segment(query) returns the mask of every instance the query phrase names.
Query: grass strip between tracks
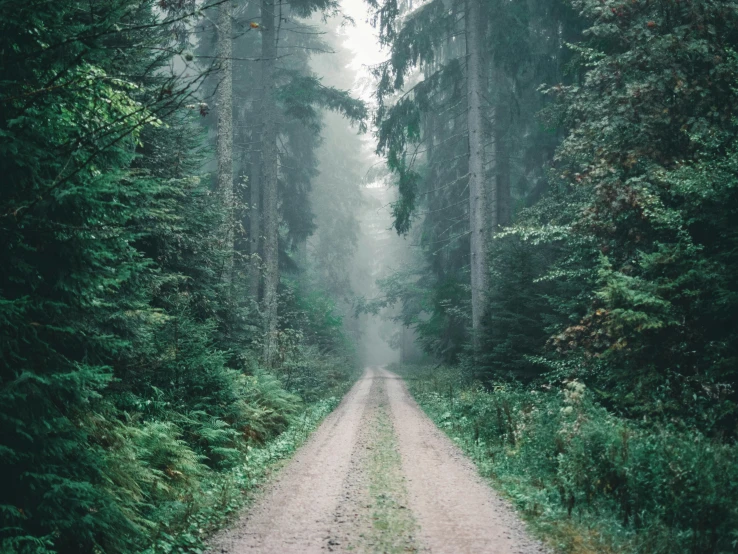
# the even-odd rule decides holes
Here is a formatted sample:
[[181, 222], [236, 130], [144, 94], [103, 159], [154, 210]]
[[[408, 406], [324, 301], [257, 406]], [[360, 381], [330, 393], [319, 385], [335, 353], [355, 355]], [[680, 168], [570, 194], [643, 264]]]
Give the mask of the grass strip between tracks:
[[375, 424], [376, 439], [368, 461], [370, 479], [369, 490], [373, 506], [371, 540], [373, 551], [391, 554], [417, 551], [415, 540], [416, 523], [407, 505], [408, 495], [403, 476], [401, 459], [393, 426], [386, 403], [382, 403], [377, 409]]

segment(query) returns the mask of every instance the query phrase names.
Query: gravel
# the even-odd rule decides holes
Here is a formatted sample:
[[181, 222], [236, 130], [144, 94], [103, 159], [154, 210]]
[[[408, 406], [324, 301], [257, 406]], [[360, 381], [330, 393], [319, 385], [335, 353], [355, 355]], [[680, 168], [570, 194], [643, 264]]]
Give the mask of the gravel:
[[322, 424], [294, 457], [265, 488], [254, 504], [237, 523], [214, 538], [208, 551], [212, 554], [270, 553], [303, 554], [334, 552], [371, 553], [418, 552], [438, 554], [538, 554], [546, 551], [542, 544], [529, 537], [517, 515], [479, 476], [474, 465], [425, 415], [410, 396], [401, 378], [381, 368], [369, 368], [336, 409]]

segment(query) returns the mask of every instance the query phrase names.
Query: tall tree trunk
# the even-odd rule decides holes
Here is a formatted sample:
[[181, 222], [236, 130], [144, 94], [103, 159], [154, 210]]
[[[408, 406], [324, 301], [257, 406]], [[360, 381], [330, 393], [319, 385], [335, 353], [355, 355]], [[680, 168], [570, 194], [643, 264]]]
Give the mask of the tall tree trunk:
[[262, 78], [263, 88], [262, 109], [263, 125], [261, 146], [263, 161], [263, 209], [264, 231], [264, 299], [265, 333], [263, 357], [265, 365], [269, 367], [273, 366], [276, 349], [276, 339], [278, 299], [277, 295], [279, 279], [278, 266], [278, 227], [277, 198], [278, 160], [277, 139], [274, 68], [276, 59], [276, 24], [274, 0], [261, 0], [262, 26]]
[[217, 56], [219, 60], [221, 69], [216, 98], [217, 120], [217, 140], [216, 144], [217, 166], [217, 193], [225, 215], [221, 231], [226, 255], [222, 278], [231, 288], [233, 279], [234, 247], [234, 224], [233, 220], [234, 208], [233, 149], [233, 106], [232, 81], [232, 3], [228, 1], [219, 5], [219, 11], [217, 35]]
[[262, 232], [261, 223], [261, 204], [262, 150], [261, 146], [262, 140], [262, 121], [261, 114], [262, 104], [261, 100], [263, 91], [257, 99], [254, 106], [254, 115], [250, 157], [251, 169], [251, 176], [249, 184], [250, 197], [249, 202], [250, 206], [249, 215], [250, 222], [249, 245], [250, 260], [249, 265], [249, 294], [254, 301], [258, 302], [261, 279], [261, 238]]
[[484, 83], [482, 72], [482, 42], [479, 0], [466, 0], [466, 10], [467, 96], [468, 100], [467, 115], [469, 150], [469, 205], [470, 247], [473, 341], [478, 346], [478, 337], [487, 294], [488, 274], [485, 238], [490, 227], [496, 227], [496, 221], [486, 221], [495, 218], [488, 210], [485, 186], [485, 160], [482, 99]]

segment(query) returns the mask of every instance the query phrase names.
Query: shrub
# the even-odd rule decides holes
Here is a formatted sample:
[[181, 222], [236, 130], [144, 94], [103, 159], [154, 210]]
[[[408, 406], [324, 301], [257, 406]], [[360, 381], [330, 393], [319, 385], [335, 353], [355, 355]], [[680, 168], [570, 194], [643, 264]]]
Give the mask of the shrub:
[[[492, 478], [543, 531], [559, 532], [570, 520], [579, 534], [597, 528], [597, 538], [589, 538], [596, 549], [614, 548], [618, 552], [693, 554], [738, 552], [735, 529], [738, 529], [738, 445], [720, 443], [698, 432], [662, 426], [645, 426], [613, 415], [593, 401], [593, 395], [578, 381], [569, 381], [561, 390], [545, 386], [536, 388], [506, 383], [488, 391], [470, 382], [459, 384], [458, 372], [445, 368], [432, 371], [415, 369], [409, 387], [425, 411], [476, 460], [482, 472]], [[570, 536], [563, 541], [571, 548], [575, 540]]]

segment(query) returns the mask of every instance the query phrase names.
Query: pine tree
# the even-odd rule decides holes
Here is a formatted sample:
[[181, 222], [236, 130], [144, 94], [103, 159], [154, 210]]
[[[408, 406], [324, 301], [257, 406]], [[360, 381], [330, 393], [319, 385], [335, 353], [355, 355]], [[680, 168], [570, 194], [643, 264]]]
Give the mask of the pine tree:
[[[225, 67], [239, 58], [227, 50], [255, 46], [255, 33], [234, 33], [248, 9], [230, 10], [229, 2], [200, 5], [192, 0], [142, 3], [126, 0], [80, 6], [72, 0], [30, 7], [11, 1], [12, 16], [0, 21], [3, 81], [0, 85], [0, 164], [7, 178], [0, 185], [0, 343], [0, 435], [0, 464], [10, 482], [0, 493], [0, 548], [3, 552], [124, 553], [197, 546], [200, 539], [186, 532], [207, 501], [201, 487], [243, 462], [247, 445], [272, 439], [289, 425], [301, 402], [272, 375], [262, 372], [257, 361], [263, 334], [248, 299], [242, 261], [233, 251], [244, 246], [239, 223], [246, 216], [233, 187], [234, 168], [245, 172], [246, 149], [239, 151], [239, 141], [253, 132], [242, 118], [257, 86], [232, 91], [248, 100], [228, 109], [227, 87], [219, 87]], [[307, 206], [319, 140], [320, 106], [336, 110], [357, 121], [365, 118], [365, 107], [343, 92], [321, 86], [302, 58], [280, 76], [272, 92], [278, 126], [285, 129], [281, 163], [296, 161], [305, 170], [285, 174], [276, 184], [282, 197], [292, 193]], [[278, 360], [291, 368], [313, 354], [311, 383], [300, 381], [293, 389], [311, 401], [342, 388], [352, 363], [340, 318], [333, 316], [330, 296], [285, 287], [283, 327], [292, 348]], [[278, 217], [290, 228], [282, 249], [314, 232], [309, 212], [305, 218], [283, 200]], [[211, 93], [215, 93], [219, 132], [211, 149], [203, 128], [217, 123], [207, 111]], [[214, 152], [222, 163], [212, 174], [203, 173], [204, 161]], [[252, 81], [247, 71], [234, 73], [238, 83]], [[230, 115], [235, 122], [235, 148], [231, 149]], [[201, 30], [195, 55], [192, 31]]]
[[[546, 166], [550, 161], [559, 137], [543, 128], [536, 116], [547, 100], [537, 89], [549, 79], [561, 77], [556, 71], [568, 58], [561, 41], [577, 37], [576, 19], [558, 2], [483, 2], [428, 2], [405, 14], [396, 2], [373, 3], [382, 38], [391, 48], [390, 59], [377, 69], [379, 108], [376, 115], [379, 128], [378, 152], [386, 154], [389, 168], [396, 174], [399, 197], [393, 208], [396, 230], [406, 234], [413, 224], [434, 279], [424, 278], [431, 290], [457, 291], [451, 296], [442, 295], [443, 303], [470, 307], [470, 336], [439, 324], [458, 325], [458, 321], [438, 302], [433, 309], [438, 326], [423, 326], [427, 332], [461, 341], [454, 348], [444, 349], [455, 357], [466, 341], [478, 342], [483, 314], [489, 307], [486, 299], [496, 284], [488, 282], [489, 264], [487, 253], [499, 228], [512, 224], [521, 206], [539, 196], [547, 188]], [[461, 291], [466, 286], [471, 291], [468, 305]], [[426, 344], [435, 344], [430, 335]], [[455, 40], [462, 33], [466, 40]]]
[[562, 207], [573, 235], [590, 237], [599, 252], [594, 264], [585, 257], [581, 263], [595, 274], [585, 315], [555, 336], [553, 341], [562, 357], [583, 354], [582, 373], [607, 392], [610, 403], [634, 415], [676, 415], [707, 430], [732, 428], [734, 419], [727, 407], [733, 395], [716, 392], [732, 390], [735, 377], [724, 361], [732, 359], [735, 328], [728, 314], [733, 288], [728, 277], [733, 271], [731, 218], [734, 208], [732, 160], [734, 153], [734, 87], [735, 4], [714, 2], [622, 5], [584, 1], [575, 4], [590, 24], [590, 33], [599, 37], [576, 48], [586, 74], [580, 85], [551, 89], [562, 102], [564, 124], [571, 128], [558, 152], [557, 179], [568, 187], [581, 190], [577, 204]]
[[[121, 422], [109, 394], [117, 364], [131, 358], [131, 347], [155, 313], [148, 308], [148, 290], [159, 282], [149, 262], [134, 248], [143, 231], [133, 222], [168, 212], [158, 197], [166, 188], [161, 182], [129, 171], [144, 127], [159, 124], [158, 114], [172, 113], [186, 97], [186, 92], [166, 93], [173, 84], [155, 75], [163, 60], [152, 47], [167, 43], [150, 6], [122, 0], [79, 10], [76, 2], [58, 2], [32, 8], [18, 3], [6, 6], [12, 17], [2, 18], [2, 50], [13, 53], [4, 60], [0, 115], [0, 164], [6, 177], [0, 210], [2, 240], [0, 281], [2, 337], [0, 433], [3, 437], [2, 466], [9, 483], [0, 496], [4, 521], [0, 537], [3, 551], [108, 552], [133, 551], [145, 534], [148, 523], [138, 509], [147, 472], [135, 463], [121, 463], [130, 453], [125, 438], [129, 431]], [[118, 59], [109, 53], [125, 48], [129, 55]]]

